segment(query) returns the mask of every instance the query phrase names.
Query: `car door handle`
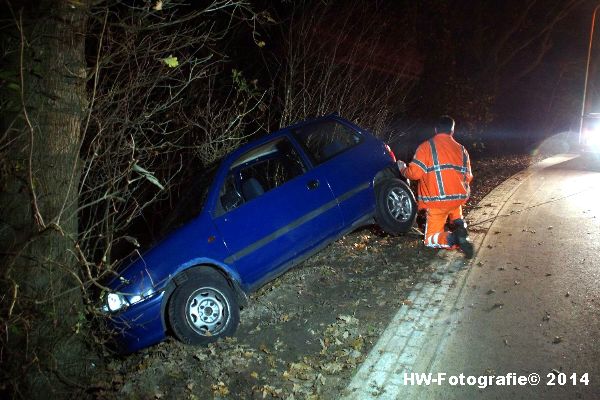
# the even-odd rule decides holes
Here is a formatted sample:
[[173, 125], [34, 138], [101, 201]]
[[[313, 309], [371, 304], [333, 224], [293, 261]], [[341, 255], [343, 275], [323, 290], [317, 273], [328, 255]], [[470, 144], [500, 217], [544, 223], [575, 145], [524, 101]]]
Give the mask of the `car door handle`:
[[307, 185], [306, 185], [309, 190], [313, 190], [319, 187], [319, 181], [317, 180], [312, 180], [308, 182]]

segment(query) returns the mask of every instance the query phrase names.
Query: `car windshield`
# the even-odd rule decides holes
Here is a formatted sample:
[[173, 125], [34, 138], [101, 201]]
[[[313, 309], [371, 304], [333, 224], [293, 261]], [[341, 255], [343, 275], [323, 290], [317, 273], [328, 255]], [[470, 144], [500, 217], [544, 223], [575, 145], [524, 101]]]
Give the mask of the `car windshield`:
[[360, 142], [360, 137], [356, 131], [334, 120], [324, 120], [299, 127], [292, 130], [294, 136], [302, 146], [309, 156], [314, 165], [318, 165], [334, 157]]
[[203, 170], [199, 171], [193, 179], [192, 185], [185, 190], [177, 201], [175, 206], [165, 222], [162, 232], [167, 232], [177, 227], [190, 220], [199, 214], [205, 205], [210, 188], [218, 169], [219, 163], [215, 163], [210, 165]]

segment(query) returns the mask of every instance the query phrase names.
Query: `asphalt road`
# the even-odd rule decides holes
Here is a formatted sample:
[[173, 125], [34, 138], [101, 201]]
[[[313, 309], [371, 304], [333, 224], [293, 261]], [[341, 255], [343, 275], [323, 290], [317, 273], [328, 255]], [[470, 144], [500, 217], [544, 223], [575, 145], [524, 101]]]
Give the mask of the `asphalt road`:
[[[410, 399], [522, 399], [600, 399], [600, 195], [600, 167], [578, 156], [565, 155], [551, 158], [511, 178], [485, 198], [471, 216], [471, 228], [476, 246], [476, 257], [467, 265], [457, 254], [442, 254], [430, 281], [418, 289], [408, 306], [401, 309], [369, 356], [345, 393], [347, 398]], [[418, 384], [416, 375], [410, 373], [431, 373], [436, 382]]]

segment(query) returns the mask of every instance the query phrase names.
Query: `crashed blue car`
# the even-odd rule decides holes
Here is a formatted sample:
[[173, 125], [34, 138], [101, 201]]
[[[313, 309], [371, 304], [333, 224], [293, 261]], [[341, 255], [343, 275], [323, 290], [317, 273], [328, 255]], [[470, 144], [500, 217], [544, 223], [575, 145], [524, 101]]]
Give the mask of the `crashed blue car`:
[[109, 328], [115, 335], [120, 351], [129, 353], [162, 341], [170, 334], [187, 344], [205, 344], [234, 333], [239, 323], [240, 308], [247, 304], [248, 294], [347, 233], [363, 225], [377, 222], [386, 233], [397, 234], [410, 230], [417, 212], [414, 196], [409, 187], [399, 176], [394, 154], [386, 144], [365, 130], [335, 115], [331, 115], [287, 127], [245, 145], [226, 157], [218, 167], [204, 199], [199, 214], [129, 264], [105, 285], [110, 289], [103, 297], [103, 306]]

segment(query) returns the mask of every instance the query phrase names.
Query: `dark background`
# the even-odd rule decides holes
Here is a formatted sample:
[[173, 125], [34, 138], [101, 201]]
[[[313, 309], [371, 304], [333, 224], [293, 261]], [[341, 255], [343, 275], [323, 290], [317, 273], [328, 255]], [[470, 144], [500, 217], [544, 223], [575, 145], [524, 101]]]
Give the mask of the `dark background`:
[[[546, 138], [559, 133], [578, 130], [589, 32], [594, 1], [561, 1], [553, 2], [493, 1], [476, 3], [458, 0], [410, 2], [406, 1], [354, 2], [339, 2], [327, 11], [333, 19], [346, 8], [354, 8], [356, 25], [380, 24], [386, 26], [386, 40], [379, 58], [363, 59], [364, 64], [380, 69], [382, 74], [398, 73], [393, 65], [410, 65], [410, 78], [415, 85], [389, 127], [405, 134], [394, 143], [396, 150], [402, 153], [407, 142], [411, 148], [430, 133], [432, 120], [436, 115], [448, 113], [457, 119], [457, 133], [467, 142], [488, 144], [488, 151], [529, 151]], [[273, 15], [284, 27], [292, 15], [292, 2], [258, 2]], [[270, 39], [264, 51], [276, 59], [282, 47], [282, 38], [277, 34], [281, 26], [262, 27], [264, 35]], [[491, 49], [517, 23], [519, 26], [496, 57], [491, 56]], [[306, 2], [295, 15], [306, 16], [316, 12], [319, 3]], [[246, 64], [251, 72], [263, 77], [264, 65]], [[591, 63], [590, 88], [594, 86], [596, 50]], [[514, 54], [514, 50], [531, 39], [531, 44]], [[239, 48], [238, 57], [244, 63], [244, 48]], [[325, 24], [316, 28], [326, 32], [329, 27]], [[557, 18], [559, 13], [566, 8], [568, 12]], [[492, 70], [508, 59], [496, 72]]]

